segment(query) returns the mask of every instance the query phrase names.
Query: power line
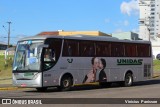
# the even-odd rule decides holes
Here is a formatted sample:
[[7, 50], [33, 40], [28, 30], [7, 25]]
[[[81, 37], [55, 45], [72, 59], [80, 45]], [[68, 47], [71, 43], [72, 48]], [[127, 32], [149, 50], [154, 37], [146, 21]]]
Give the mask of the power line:
[[[0, 38], [9, 38], [6, 36], [0, 36]], [[21, 37], [9, 37], [12, 38], [23, 38]]]
[[3, 24], [2, 28], [3, 27], [6, 32], [7, 32], [7, 30]]

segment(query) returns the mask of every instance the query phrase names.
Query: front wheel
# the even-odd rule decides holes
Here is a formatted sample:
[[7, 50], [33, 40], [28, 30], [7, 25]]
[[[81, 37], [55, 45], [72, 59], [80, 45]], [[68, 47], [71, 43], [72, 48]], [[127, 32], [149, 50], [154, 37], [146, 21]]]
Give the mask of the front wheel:
[[125, 77], [125, 81], [120, 84], [123, 86], [128, 87], [132, 85], [133, 83], [133, 77], [131, 73], [127, 73]]
[[59, 87], [57, 88], [60, 89], [62, 91], [69, 91], [71, 88], [73, 84], [73, 79], [69, 76], [65, 76], [61, 79], [61, 83]]

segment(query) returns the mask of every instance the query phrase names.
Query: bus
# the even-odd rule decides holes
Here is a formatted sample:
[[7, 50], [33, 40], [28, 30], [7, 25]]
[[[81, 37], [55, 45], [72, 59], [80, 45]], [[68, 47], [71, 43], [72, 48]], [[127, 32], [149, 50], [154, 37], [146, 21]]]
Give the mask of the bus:
[[44, 91], [48, 89], [46, 88], [52, 87], [56, 87], [63, 91], [71, 90], [70, 89], [77, 84], [86, 84], [91, 83], [98, 82], [100, 86], [104, 87], [108, 87], [110, 85], [114, 82], [118, 82], [123, 86], [131, 86], [134, 82], [141, 81], [145, 81], [151, 79], [153, 74], [153, 67], [152, 69], [153, 62], [152, 55], [151, 42], [147, 41], [137, 40], [121, 40], [113, 37], [99, 36], [76, 35], [72, 36], [42, 36], [35, 36], [24, 38], [18, 41], [14, 58], [13, 67], [13, 85], [19, 87], [26, 87], [35, 88], [39, 91]]

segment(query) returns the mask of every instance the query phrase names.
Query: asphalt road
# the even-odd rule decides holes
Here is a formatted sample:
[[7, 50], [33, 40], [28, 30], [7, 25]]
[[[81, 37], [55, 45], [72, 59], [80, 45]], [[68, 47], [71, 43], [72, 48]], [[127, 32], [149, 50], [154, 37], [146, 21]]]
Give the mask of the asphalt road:
[[[134, 86], [130, 87], [120, 87], [119, 85], [115, 84], [112, 85], [114, 86], [107, 88], [101, 88], [98, 86], [77, 86], [72, 89], [72, 91], [63, 92], [59, 92], [56, 88], [51, 88], [46, 92], [38, 92], [34, 89], [24, 89], [16, 90], [4, 91], [0, 91], [0, 96], [4, 98], [160, 98], [160, 78], [156, 79], [155, 79], [145, 82], [139, 82], [134, 84]], [[70, 105], [64, 105], [67, 107], [77, 106], [79, 107], [81, 105], [72, 104]], [[131, 105], [130, 104], [126, 106], [133, 107], [138, 107], [138, 105], [137, 104]], [[150, 107], [152, 105], [140, 105], [140, 107], [146, 107], [146, 106]], [[91, 104], [92, 107], [97, 106], [97, 104]], [[101, 104], [103, 105], [98, 105], [106, 107], [108, 105]], [[160, 106], [160, 105], [154, 104], [154, 106]], [[119, 107], [124, 106], [122, 103]], [[86, 105], [82, 105], [88, 107], [87, 104]], [[57, 105], [60, 106], [64, 106], [62, 105]], [[117, 105], [113, 105], [111, 106], [115, 106]], [[49, 106], [48, 104], [47, 106]]]

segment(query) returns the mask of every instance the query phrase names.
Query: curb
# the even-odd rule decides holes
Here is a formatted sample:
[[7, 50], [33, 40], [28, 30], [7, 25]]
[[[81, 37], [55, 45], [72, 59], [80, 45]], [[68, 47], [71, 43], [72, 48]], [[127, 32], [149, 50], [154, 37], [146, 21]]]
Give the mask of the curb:
[[13, 90], [17, 90], [28, 89], [26, 88], [13, 87], [4, 87], [6, 88], [1, 87], [0, 90], [1, 91], [6, 91]]
[[0, 88], [0, 91], [9, 90], [17, 90], [19, 88], [17, 87], [7, 87], [5, 88]]
[[156, 75], [151, 78], [156, 78], [160, 77], [160, 75]]
[[1, 78], [0, 80], [11, 80], [13, 78]]
[[94, 83], [90, 83], [78, 84], [73, 85], [75, 86], [82, 86], [95, 85], [99, 85], [99, 82], [95, 82]]

